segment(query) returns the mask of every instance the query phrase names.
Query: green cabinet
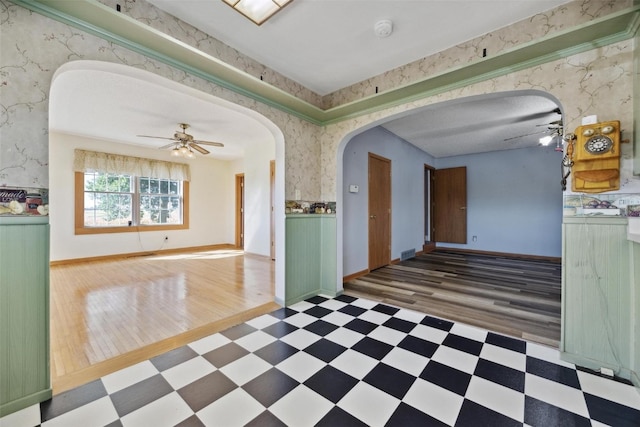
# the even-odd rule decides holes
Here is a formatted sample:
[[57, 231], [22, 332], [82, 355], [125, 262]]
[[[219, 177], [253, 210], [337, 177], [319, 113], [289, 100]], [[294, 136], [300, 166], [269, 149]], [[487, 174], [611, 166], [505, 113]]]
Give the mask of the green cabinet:
[[629, 379], [633, 377], [633, 354], [638, 332], [635, 318], [634, 301], [635, 295], [640, 289], [634, 289], [633, 244], [627, 238], [627, 218], [596, 218], [570, 217], [563, 220], [562, 327], [561, 350], [563, 360], [592, 369], [608, 368], [613, 370], [617, 375]]
[[49, 226], [47, 217], [0, 217], [0, 417], [47, 399], [52, 396], [49, 363]]
[[284, 305], [290, 305], [310, 297], [320, 294], [336, 297], [337, 291], [336, 219], [334, 215], [311, 214], [307, 215], [286, 215], [286, 237], [285, 298]]

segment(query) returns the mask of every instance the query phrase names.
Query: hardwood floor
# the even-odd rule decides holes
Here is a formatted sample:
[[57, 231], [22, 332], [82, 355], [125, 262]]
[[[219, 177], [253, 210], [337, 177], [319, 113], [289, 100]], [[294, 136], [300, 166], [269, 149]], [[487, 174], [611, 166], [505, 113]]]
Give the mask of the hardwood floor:
[[217, 250], [125, 258], [109, 261], [98, 261], [54, 266], [50, 268], [51, 332], [51, 368], [53, 389], [56, 394], [216, 332], [278, 308], [274, 301], [274, 263], [267, 257], [248, 255], [236, 249]]
[[560, 337], [561, 290], [561, 263], [542, 260], [528, 260], [500, 256], [460, 253], [440, 249], [397, 264], [384, 267], [344, 284], [346, 294], [388, 303], [426, 313], [438, 317], [477, 326], [500, 333], [548, 345], [558, 348]]

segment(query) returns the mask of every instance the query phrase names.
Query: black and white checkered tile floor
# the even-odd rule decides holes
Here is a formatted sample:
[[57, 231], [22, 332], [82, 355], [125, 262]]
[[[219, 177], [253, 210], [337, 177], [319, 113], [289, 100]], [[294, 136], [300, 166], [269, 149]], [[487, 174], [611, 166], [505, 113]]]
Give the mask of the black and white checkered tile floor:
[[95, 426], [340, 426], [604, 426], [640, 426], [640, 393], [631, 386], [583, 372], [560, 360], [558, 351], [457, 323], [453, 323], [414, 312], [343, 295], [334, 299], [317, 297], [257, 318], [57, 396], [52, 400], [0, 419], [0, 426], [86, 427]]

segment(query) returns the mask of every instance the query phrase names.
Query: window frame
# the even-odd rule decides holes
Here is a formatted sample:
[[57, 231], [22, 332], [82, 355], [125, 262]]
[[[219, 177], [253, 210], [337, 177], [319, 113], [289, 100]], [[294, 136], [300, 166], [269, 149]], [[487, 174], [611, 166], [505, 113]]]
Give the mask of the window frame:
[[[182, 181], [182, 224], [172, 224], [142, 225], [142, 224], [127, 226], [101, 227], [89, 227], [84, 225], [84, 201], [85, 197], [84, 180], [84, 172], [75, 172], [75, 235], [117, 233], [136, 232], [178, 230], [189, 229], [189, 181]], [[139, 194], [139, 177], [134, 177], [135, 185], [135, 192]], [[139, 209], [134, 209], [134, 213]]]

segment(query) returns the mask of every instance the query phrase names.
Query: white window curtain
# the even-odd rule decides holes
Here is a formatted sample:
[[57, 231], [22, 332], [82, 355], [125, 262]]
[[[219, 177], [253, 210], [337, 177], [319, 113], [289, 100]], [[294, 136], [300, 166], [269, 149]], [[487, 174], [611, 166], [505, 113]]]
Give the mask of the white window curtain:
[[97, 172], [130, 175], [141, 177], [148, 177], [162, 179], [168, 179], [186, 181], [190, 181], [190, 169], [188, 164], [142, 158], [76, 149], [75, 151], [74, 168], [75, 172]]

